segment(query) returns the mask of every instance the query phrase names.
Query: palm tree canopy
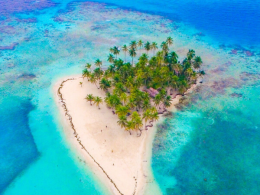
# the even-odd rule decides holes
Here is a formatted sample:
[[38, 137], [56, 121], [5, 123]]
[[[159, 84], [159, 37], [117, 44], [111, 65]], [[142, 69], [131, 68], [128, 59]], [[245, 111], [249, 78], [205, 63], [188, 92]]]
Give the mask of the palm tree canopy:
[[140, 48], [143, 47], [143, 41], [141, 40], [139, 40], [137, 44]]
[[162, 42], [161, 47], [165, 54], [166, 53], [170, 50], [169, 49], [168, 44], [166, 42]]
[[84, 77], [88, 77], [89, 74], [90, 76], [90, 73], [86, 67], [82, 72], [82, 76]]
[[111, 54], [109, 54], [108, 58], [108, 62], [113, 63], [114, 61], [114, 56]]
[[173, 44], [173, 40], [172, 37], [168, 37], [166, 41], [166, 43], [169, 45], [167, 46], [171, 46]]
[[119, 121], [117, 121], [118, 125], [122, 128], [126, 128], [127, 124], [127, 117], [125, 116], [119, 116]]
[[155, 50], [158, 49], [157, 43], [156, 42], [152, 42], [151, 47], [151, 49]]
[[123, 116], [127, 115], [130, 111], [131, 110], [127, 107], [129, 106], [125, 106], [119, 105], [116, 107], [116, 114], [119, 116]]
[[136, 49], [137, 45], [136, 41], [131, 41], [130, 46], [131, 49]]
[[94, 98], [94, 104], [96, 104], [99, 108], [99, 105], [103, 102], [102, 98], [97, 96], [97, 97]]
[[97, 59], [95, 62], [95, 65], [99, 67], [101, 67], [102, 63], [103, 62], [99, 60], [101, 59]]
[[94, 100], [94, 96], [92, 94], [88, 94], [85, 99], [90, 102], [90, 104], [91, 106], [91, 102]]
[[135, 57], [136, 56], [136, 52], [135, 49], [131, 49], [130, 48], [129, 53], [131, 57]]
[[113, 51], [114, 54], [117, 55], [121, 52], [120, 51], [118, 47], [114, 46]]
[[128, 48], [125, 44], [122, 48], [123, 51], [126, 52], [128, 51]]
[[148, 52], [151, 48], [151, 44], [147, 41], [144, 46], [145, 50]]
[[91, 64], [89, 63], [87, 63], [85, 67], [85, 68], [90, 69], [91, 68]]
[[202, 63], [202, 60], [200, 56], [196, 56], [194, 60], [194, 61], [193, 65], [194, 69], [199, 69]]

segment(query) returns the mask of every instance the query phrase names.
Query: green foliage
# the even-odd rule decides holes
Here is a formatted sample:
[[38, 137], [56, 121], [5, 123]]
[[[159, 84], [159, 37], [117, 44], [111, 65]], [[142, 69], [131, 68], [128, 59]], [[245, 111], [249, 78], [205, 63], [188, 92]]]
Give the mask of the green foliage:
[[92, 101], [94, 100], [94, 96], [92, 94], [88, 94], [85, 99], [90, 102], [90, 105], [92, 105]]
[[[119, 58], [117, 58], [121, 51], [115, 46], [111, 48], [107, 60], [110, 64], [104, 72], [101, 68], [102, 61], [98, 59], [95, 62], [96, 68], [91, 72], [91, 65], [88, 63], [82, 73], [83, 78], [87, 77], [89, 81], [95, 84], [99, 83], [100, 88], [106, 92], [106, 96], [104, 100], [108, 107], [114, 109], [119, 118], [118, 124], [123, 128], [131, 133], [131, 130], [141, 130], [142, 126], [142, 119], [146, 123], [149, 121], [155, 121], [159, 119], [157, 108], [164, 109], [170, 107], [171, 103], [171, 91], [176, 90], [179, 94], [184, 94], [191, 85], [191, 84], [196, 83], [197, 77], [205, 74], [205, 72], [200, 70], [202, 63], [202, 59], [198, 56], [196, 56], [194, 50], [189, 50], [183, 61], [179, 62], [177, 52], [171, 51], [169, 47], [173, 44], [173, 39], [169, 36], [165, 41], [160, 44], [162, 50], [157, 51], [158, 46], [156, 42], [149, 42], [143, 43], [142, 39], [137, 42], [132, 40], [129, 46], [125, 45], [122, 47], [125, 57], [125, 61]], [[93, 101], [98, 106], [104, 101], [100, 98], [89, 95], [85, 98], [91, 103]], [[137, 48], [141, 49], [143, 46], [147, 53], [140, 54], [140, 56], [136, 63], [133, 62], [137, 54]], [[126, 62], [126, 58], [127, 52], [132, 59], [132, 62]], [[148, 53], [151, 49], [153, 53], [158, 52], [154, 55], [149, 58]], [[155, 94], [150, 91], [155, 90]], [[145, 92], [149, 89], [149, 93]]]
[[99, 105], [103, 103], [103, 102], [102, 98], [97, 96], [98, 97], [94, 97], [94, 104], [100, 109]]

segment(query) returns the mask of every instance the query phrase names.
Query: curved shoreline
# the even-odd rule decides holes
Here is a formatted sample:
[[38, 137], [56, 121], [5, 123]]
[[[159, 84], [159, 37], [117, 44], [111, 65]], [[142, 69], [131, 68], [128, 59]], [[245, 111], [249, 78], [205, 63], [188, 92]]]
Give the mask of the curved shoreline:
[[[72, 121], [72, 118], [68, 111], [66, 104], [62, 96], [62, 93], [59, 91], [63, 88], [63, 84], [68, 81], [71, 80], [75, 80], [75, 78], [69, 78], [71, 79], [63, 80], [58, 89], [57, 94], [59, 97], [63, 107], [65, 111], [65, 116], [68, 116], [70, 123], [70, 125], [72, 129], [74, 132], [75, 138], [77, 138], [77, 141], [82, 148], [91, 158], [98, 166], [103, 172], [114, 186], [118, 192], [122, 195], [124, 194], [118, 189], [118, 188], [115, 183], [109, 176], [105, 171], [103, 168], [95, 159], [85, 147], [81, 142], [80, 137], [79, 138], [76, 130]], [[136, 188], [135, 190], [133, 195], [135, 194]], [[136, 185], [137, 187], [137, 183], [136, 181]]]
[[[96, 174], [96, 173], [99, 175], [98, 179], [104, 178], [101, 180], [105, 183], [109, 190], [110, 189], [112, 194], [116, 194], [119, 193], [120, 195], [127, 194], [134, 194], [132, 195], [139, 194], [147, 194], [144, 192], [147, 192], [147, 188], [149, 181], [153, 180], [152, 188], [156, 190], [157, 191], [156, 194], [161, 194], [160, 191], [160, 189], [158, 188], [156, 180], [154, 179], [151, 167], [151, 163], [152, 147], [152, 143], [154, 139], [154, 137], [156, 133], [156, 124], [160, 123], [162, 120], [163, 115], [161, 113], [160, 116], [160, 120], [159, 118], [158, 122], [155, 122], [152, 127], [149, 125], [151, 124], [150, 123], [143, 129], [145, 134], [141, 137], [141, 141], [140, 138], [137, 138], [138, 142], [139, 142], [138, 150], [137, 154], [141, 156], [139, 157], [141, 158], [135, 159], [138, 163], [138, 165], [139, 166], [130, 164], [137, 169], [137, 174], [134, 174], [134, 177], [130, 177], [127, 179], [129, 184], [130, 179], [131, 180], [134, 179], [134, 183], [127, 187], [127, 191], [123, 193], [119, 188], [120, 188], [120, 184], [122, 188], [123, 187], [124, 190], [126, 190], [125, 186], [119, 183], [118, 184], [118, 180], [116, 181], [115, 181], [118, 175], [114, 175], [114, 172], [110, 172], [114, 169], [112, 167], [110, 168], [106, 165], [108, 164], [104, 164], [103, 158], [102, 158], [98, 160], [97, 159], [96, 157], [100, 158], [100, 156], [99, 156], [94, 157], [91, 153], [93, 153], [96, 155], [103, 151], [96, 149], [100, 151], [95, 152], [95, 150], [91, 152], [87, 148], [88, 148], [91, 147], [91, 150], [93, 149], [91, 144], [90, 146], [83, 137], [83, 142], [82, 144], [82, 139], [80, 139], [79, 134], [80, 134], [81, 137], [86, 133], [82, 134], [82, 126], [78, 126], [78, 118], [79, 118], [76, 114], [76, 125], [79, 129], [80, 127], [80, 133], [78, 133], [77, 129], [75, 127], [75, 121], [73, 122], [72, 114], [74, 117], [76, 113], [74, 107], [71, 103], [71, 99], [75, 100], [74, 99], [68, 96], [67, 98], [68, 93], [71, 94], [75, 93], [77, 97], [81, 97], [82, 100], [82, 95], [76, 93], [82, 93], [78, 91], [85, 88], [79, 88], [78, 82], [76, 85], [75, 83], [76, 81], [74, 80], [82, 79], [82, 77], [80, 76], [75, 75], [75, 77], [66, 79], [62, 79], [56, 84], [54, 88], [57, 93], [59, 100], [62, 104], [61, 105], [63, 108], [65, 112], [65, 117], [70, 121], [68, 125], [73, 131], [73, 136], [72, 133], [69, 139], [73, 139], [76, 138], [75, 142], [76, 140], [78, 146], [82, 146], [80, 147], [82, 148], [76, 146], [78, 149], [76, 150], [80, 153], [84, 155], [84, 153], [79, 152], [81, 148], [82, 150], [83, 149], [87, 155], [88, 156], [91, 158], [95, 165], [93, 165], [94, 167], [91, 167], [95, 169], [95, 167], [97, 165], [102, 172], [98, 173], [100, 172], [98, 171], [97, 173], [94, 169], [93, 173]], [[175, 107], [174, 107], [179, 101], [179, 99], [183, 96], [179, 96], [176, 94], [172, 100], [172, 104], [168, 111], [174, 111], [175, 109]], [[120, 157], [124, 158], [125, 159], [121, 159], [126, 163], [128, 163], [124, 165], [119, 165], [119, 169], [120, 169], [120, 167], [122, 172], [122, 167], [129, 166], [129, 163], [125, 161], [127, 158], [128, 153], [125, 154]], [[121, 135], [117, 135], [119, 136], [118, 138], [124, 141], [124, 138], [125, 138], [129, 141], [130, 140], [137, 139], [133, 136], [127, 137], [120, 137]], [[73, 83], [69, 83], [66, 87], [68, 88], [62, 93], [61, 91], [65, 85], [68, 81], [71, 81]], [[67, 104], [66, 104], [65, 100], [70, 104], [70, 108], [73, 113], [74, 114], [69, 113]], [[92, 141], [91, 135], [88, 135], [88, 139], [87, 142]], [[193, 86], [184, 94], [186, 94], [193, 89], [196, 85], [194, 86]], [[95, 86], [95, 89], [87, 89], [89, 90], [98, 91]], [[67, 90], [70, 89], [73, 87], [73, 92]], [[78, 111], [82, 110], [81, 107], [78, 107]], [[87, 147], [83, 144], [85, 142], [86, 143], [85, 144], [89, 145], [88, 147]], [[87, 109], [88, 114], [89, 113], [94, 114], [91, 112]], [[94, 112], [100, 113], [99, 109]], [[97, 128], [94, 124], [94, 129], [98, 129], [98, 125]], [[92, 119], [92, 116], [89, 117], [91, 117], [90, 120], [94, 120], [96, 120], [94, 118]], [[105, 177], [103, 178], [102, 171], [104, 173]], [[104, 181], [107, 179], [105, 179], [106, 178], [110, 181], [108, 182]], [[111, 115], [111, 120], [113, 120], [113, 115]], [[113, 162], [117, 159], [112, 158]], [[150, 129], [148, 131], [145, 129], [150, 128], [149, 127], [151, 127]], [[83, 101], [87, 104], [85, 105], [89, 105], [84, 100]], [[89, 126], [89, 128], [93, 128], [93, 126]], [[102, 145], [102, 143], [98, 143], [98, 145]], [[100, 134], [101, 137], [105, 135], [101, 134]], [[106, 166], [105, 167], [100, 165], [102, 164]], [[151, 188], [150, 184], [149, 183], [149, 189]], [[66, 97], [64, 99], [64, 92]], [[104, 153], [100, 153], [101, 154], [102, 157]], [[101, 164], [97, 161], [103, 162]], [[105, 170], [105, 169], [109, 170], [108, 172], [106, 171]], [[90, 110], [93, 107], [89, 107]], [[110, 113], [109, 115], [109, 121], [110, 119]], [[90, 161], [86, 159], [89, 163], [90, 163]], [[132, 191], [132, 193], [128, 193], [128, 192]], [[106, 122], [102, 124], [105, 125], [103, 124], [108, 123]], [[84, 128], [86, 131], [86, 126]], [[109, 160], [110, 160], [111, 163], [111, 159], [106, 159]], [[114, 187], [116, 191], [113, 190]], [[75, 105], [76, 108], [78, 106], [76, 105]], [[89, 125], [93, 125], [91, 124], [86, 124]], [[118, 126], [116, 123], [115, 126]], [[109, 128], [108, 130], [110, 130], [110, 125]], [[90, 130], [87, 127], [88, 131]], [[78, 87], [78, 89], [74, 89]], [[101, 110], [101, 111], [102, 112], [104, 109]], [[115, 123], [117, 122], [113, 122], [113, 124]], [[103, 128], [105, 127], [101, 127], [101, 129]], [[118, 164], [117, 162], [117, 166], [118, 168]], [[120, 131], [122, 131], [121, 128]], [[89, 140], [90, 137], [91, 140]], [[86, 84], [88, 83], [87, 81]], [[85, 110], [86, 111], [84, 108], [83, 110]], [[109, 137], [104, 137], [107, 138]], [[133, 189], [128, 189], [131, 188]], [[112, 174], [112, 178], [111, 176]]]

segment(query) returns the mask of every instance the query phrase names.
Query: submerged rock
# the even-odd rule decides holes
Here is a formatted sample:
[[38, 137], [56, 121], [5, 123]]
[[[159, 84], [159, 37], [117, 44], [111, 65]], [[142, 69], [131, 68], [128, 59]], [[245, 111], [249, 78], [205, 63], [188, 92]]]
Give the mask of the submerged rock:
[[14, 50], [17, 45], [19, 45], [19, 43], [15, 42], [10, 45], [6, 46], [0, 46], [0, 50]]
[[237, 97], [238, 98], [243, 97], [243, 95], [238, 93], [233, 93], [229, 95], [232, 97]]
[[36, 78], [36, 75], [31, 73], [24, 73], [17, 78], [21, 79], [25, 79], [30, 80]]

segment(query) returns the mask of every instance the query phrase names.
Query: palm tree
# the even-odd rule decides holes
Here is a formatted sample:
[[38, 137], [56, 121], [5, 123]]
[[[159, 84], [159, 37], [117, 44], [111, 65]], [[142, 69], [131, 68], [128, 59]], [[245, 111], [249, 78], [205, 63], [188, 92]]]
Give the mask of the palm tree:
[[132, 96], [131, 98], [130, 96], [128, 104], [126, 105], [132, 109], [136, 108], [136, 105], [135, 100]]
[[122, 48], [122, 49], [125, 53], [125, 63], [126, 61], [126, 53], [128, 50], [128, 48], [125, 44]]
[[129, 130], [130, 136], [131, 134], [131, 130], [135, 128], [135, 123], [134, 125], [133, 121], [127, 121], [126, 128], [125, 128], [128, 132]]
[[136, 55], [136, 53], [135, 49], [131, 49], [130, 48], [129, 53], [132, 58], [132, 66], [133, 64], [133, 59]]
[[191, 61], [195, 56], [195, 51], [193, 49], [189, 49], [189, 52], [187, 54], [187, 58], [190, 63], [191, 63]]
[[136, 41], [131, 41], [130, 46], [131, 49], [134, 50], [132, 49], [136, 50], [137, 45]]
[[118, 47], [114, 46], [113, 49], [113, 54], [116, 55], [116, 59], [117, 59], [117, 55], [120, 53], [120, 49], [119, 51]]
[[200, 69], [201, 64], [203, 63], [200, 56], [196, 56], [194, 60], [193, 67], [195, 70], [198, 69]]
[[85, 67], [86, 68], [90, 70], [91, 68], [91, 64], [89, 63], [87, 63]]
[[97, 81], [97, 79], [94, 74], [91, 74], [90, 77], [90, 82], [95, 84], [98, 89], [99, 89], [96, 83]]
[[166, 42], [162, 42], [161, 47], [164, 53], [164, 56], [167, 52], [168, 54], [169, 49], [168, 44]]
[[99, 68], [95, 68], [97, 69], [94, 69], [93, 73], [94, 77], [98, 80], [100, 80], [104, 72]]
[[97, 97], [94, 98], [94, 104], [96, 104], [96, 106], [100, 109], [99, 105], [103, 103], [103, 102], [102, 98], [97, 96]]
[[85, 77], [89, 77], [90, 75], [90, 73], [86, 67], [82, 72], [82, 76], [84, 80]]
[[113, 63], [114, 61], [114, 56], [111, 54], [109, 54], [108, 57], [108, 62]]
[[178, 57], [177, 53], [173, 51], [174, 52], [172, 52], [169, 54], [170, 60], [169, 60], [171, 64], [176, 64], [178, 61]]
[[168, 37], [166, 41], [166, 43], [167, 43], [169, 47], [173, 44], [173, 40], [172, 37]]
[[140, 56], [139, 61], [139, 62], [144, 64], [145, 66], [148, 62], [148, 55], [144, 53]]
[[140, 130], [140, 128], [141, 128], [143, 124], [142, 125], [142, 120], [139, 114], [137, 113], [139, 112], [134, 111], [131, 116], [131, 120], [133, 124], [134, 128], [135, 131]]
[[116, 113], [120, 118], [120, 116], [124, 116], [128, 114], [130, 111], [130, 109], [126, 106], [124, 106], [120, 105], [116, 107]]
[[159, 118], [158, 112], [154, 112], [156, 113], [151, 114], [151, 118], [149, 118], [153, 121], [157, 121]]
[[152, 108], [150, 110], [152, 114], [156, 113], [157, 111], [158, 110], [154, 107], [150, 107]]
[[100, 68], [102, 64], [102, 60], [101, 62], [98, 58], [95, 62], [95, 65]]
[[100, 82], [100, 87], [102, 90], [107, 91], [109, 87], [110, 89], [111, 86], [111, 81], [108, 80], [104, 78], [102, 78]]
[[79, 83], [82, 88], [82, 84], [84, 83], [80, 82]]
[[88, 94], [85, 99], [90, 102], [90, 105], [92, 105], [92, 101], [94, 100], [94, 96], [92, 94]]
[[144, 46], [144, 47], [147, 52], [148, 55], [148, 52], [151, 48], [151, 46], [149, 42], [147, 41]]
[[158, 49], [157, 43], [156, 42], [152, 42], [151, 47], [152, 51], [153, 49], [153, 54], [154, 54], [156, 49]]
[[140, 49], [140, 51], [143, 46], [143, 41], [141, 40], [139, 40], [137, 44], [139, 47]]
[[121, 104], [119, 97], [116, 95], [111, 95], [109, 98], [110, 105], [112, 108], [116, 108], [117, 106]]
[[167, 97], [163, 100], [163, 104], [165, 108], [167, 108], [171, 106], [171, 96], [165, 96]]
[[115, 66], [114, 65], [110, 65], [107, 70], [107, 72], [111, 75], [109, 76], [114, 76], [115, 70]]
[[146, 127], [146, 122], [151, 119], [151, 114], [152, 114], [150, 110], [148, 109], [143, 113], [143, 117], [142, 118], [144, 119], [145, 123], [144, 127]]
[[126, 93], [122, 92], [124, 93], [121, 93], [120, 98], [125, 106], [126, 103], [128, 98]]
[[180, 82], [179, 80], [178, 87], [179, 85], [178, 89], [180, 93], [180, 94], [184, 95], [185, 91], [188, 89], [188, 85], [186, 80], [181, 80]]
[[145, 99], [143, 102], [142, 109], [145, 110], [150, 108], [151, 106], [150, 101], [150, 97], [149, 99]]
[[112, 55], [114, 52], [114, 48], [110, 48], [109, 50]]
[[127, 122], [127, 117], [125, 116], [120, 116], [119, 119], [119, 121], [117, 121], [118, 124], [121, 128], [125, 128], [126, 130]]
[[163, 64], [164, 60], [164, 58], [163, 51], [158, 51], [156, 55], [156, 59], [158, 63], [159, 67], [160, 66]]

